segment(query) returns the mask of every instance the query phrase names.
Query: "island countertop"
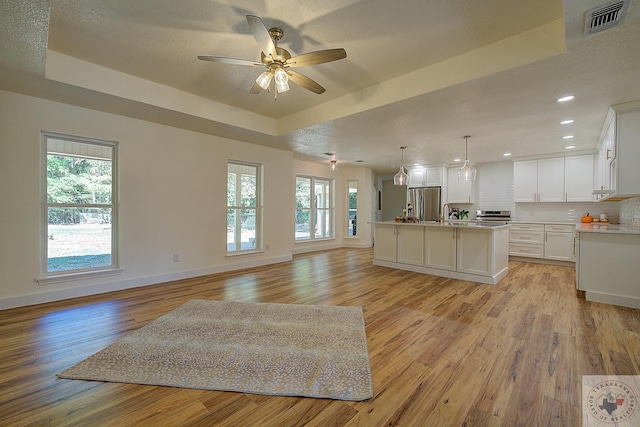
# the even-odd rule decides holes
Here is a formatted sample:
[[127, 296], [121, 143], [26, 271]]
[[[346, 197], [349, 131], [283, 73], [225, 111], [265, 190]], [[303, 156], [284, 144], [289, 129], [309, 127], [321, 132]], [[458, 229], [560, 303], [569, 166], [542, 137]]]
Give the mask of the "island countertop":
[[456, 220], [452, 221], [439, 222], [425, 221], [413, 223], [411, 222], [383, 221], [371, 222], [371, 224], [378, 225], [392, 225], [422, 227], [431, 227], [476, 228], [499, 229], [504, 228], [508, 228], [510, 224], [505, 224], [496, 222], [482, 221], [473, 221]]
[[577, 223], [576, 226], [576, 232], [581, 233], [588, 233], [611, 234], [625, 234], [640, 235], [640, 229], [631, 227], [631, 226], [620, 224], [592, 223]]

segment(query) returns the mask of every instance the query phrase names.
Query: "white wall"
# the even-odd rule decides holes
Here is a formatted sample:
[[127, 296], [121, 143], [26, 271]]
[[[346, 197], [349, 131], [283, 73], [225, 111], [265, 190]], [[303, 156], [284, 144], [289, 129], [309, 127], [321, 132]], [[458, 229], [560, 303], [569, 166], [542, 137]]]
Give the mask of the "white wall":
[[[0, 309], [132, 287], [246, 267], [290, 260], [293, 252], [294, 190], [293, 176], [296, 172], [313, 174], [317, 165], [310, 163], [294, 163], [291, 152], [254, 145], [12, 93], [0, 91], [0, 145], [0, 194], [3, 200], [0, 215]], [[123, 271], [120, 275], [42, 285], [35, 282], [40, 274], [41, 233], [40, 212], [40, 194], [41, 130], [119, 142], [120, 229], [119, 234], [119, 260]], [[259, 254], [226, 257], [226, 167], [228, 158], [264, 164], [264, 243], [269, 249]], [[357, 168], [356, 175], [366, 176], [367, 168]], [[180, 262], [172, 262], [175, 253], [180, 254]], [[343, 243], [340, 237], [335, 243], [339, 247]], [[336, 187], [341, 189], [347, 185], [340, 182]]]

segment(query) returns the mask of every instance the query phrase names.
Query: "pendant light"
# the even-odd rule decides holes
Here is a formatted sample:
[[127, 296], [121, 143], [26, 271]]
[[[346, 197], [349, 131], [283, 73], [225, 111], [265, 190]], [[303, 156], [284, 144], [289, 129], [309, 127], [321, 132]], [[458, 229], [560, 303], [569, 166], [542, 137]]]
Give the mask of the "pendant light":
[[331, 161], [330, 159], [331, 169], [333, 171], [335, 171], [337, 168], [337, 160], [333, 159]]
[[468, 155], [468, 142], [469, 134], [463, 137], [465, 140], [465, 160], [464, 164], [458, 171], [458, 177], [459, 181], [472, 181], [476, 179], [477, 169], [469, 164]]
[[403, 166], [403, 158], [404, 150], [408, 147], [404, 146], [399, 147], [402, 151], [401, 163], [399, 172], [395, 175], [394, 176], [394, 185], [398, 186], [402, 186], [407, 185], [408, 181], [408, 175], [405, 170]]

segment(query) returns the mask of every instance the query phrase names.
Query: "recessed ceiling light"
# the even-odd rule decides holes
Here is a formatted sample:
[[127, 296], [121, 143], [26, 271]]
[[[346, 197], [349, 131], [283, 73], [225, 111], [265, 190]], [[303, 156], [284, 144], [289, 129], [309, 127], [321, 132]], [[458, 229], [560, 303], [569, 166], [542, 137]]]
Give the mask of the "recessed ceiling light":
[[506, 157], [511, 156], [511, 153], [503, 153], [503, 156]]
[[557, 99], [557, 102], [566, 102], [574, 99], [574, 97], [573, 95], [569, 95]]
[[573, 145], [569, 145], [571, 146], [566, 146], [565, 149], [573, 149], [576, 147]]
[[564, 138], [562, 139], [570, 139], [574, 138], [574, 135], [567, 135], [562, 137]]
[[573, 123], [575, 121], [572, 119], [567, 119], [569, 120], [564, 120], [560, 122], [560, 124], [565, 125]]
[[461, 159], [460, 158], [456, 158], [452, 161], [457, 162], [461, 162]]

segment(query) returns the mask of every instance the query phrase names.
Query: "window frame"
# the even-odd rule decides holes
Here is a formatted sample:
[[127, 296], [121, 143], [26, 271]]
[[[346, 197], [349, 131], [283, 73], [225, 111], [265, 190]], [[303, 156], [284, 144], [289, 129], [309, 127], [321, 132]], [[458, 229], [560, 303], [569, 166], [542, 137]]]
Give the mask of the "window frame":
[[[335, 239], [335, 180], [331, 178], [319, 177], [300, 174], [296, 174], [295, 180], [294, 191], [295, 212], [294, 213], [294, 243], [300, 243]], [[309, 196], [311, 204], [310, 208], [299, 208], [297, 205], [297, 183], [299, 178], [310, 179], [310, 192]], [[296, 233], [298, 228], [297, 215], [297, 210], [305, 210], [309, 211], [310, 224], [309, 225], [309, 237], [302, 238], [298, 238]], [[328, 207], [318, 207], [316, 202], [315, 189], [317, 180], [328, 184]], [[328, 215], [329, 222], [328, 229], [329, 235], [317, 237], [315, 231], [318, 224], [318, 212], [321, 211]]]
[[[228, 186], [225, 192], [227, 202], [225, 203], [227, 215], [230, 209], [237, 211], [248, 210], [255, 210], [255, 243], [254, 247], [246, 249], [242, 249], [242, 244], [238, 245], [237, 237], [235, 243], [236, 249], [230, 252], [227, 237], [225, 237], [226, 253], [226, 257], [231, 257], [246, 254], [263, 252], [263, 229], [262, 225], [263, 209], [263, 164], [229, 159], [227, 161], [227, 184], [230, 165], [255, 168], [256, 185], [255, 206], [249, 206], [237, 205], [229, 206], [229, 197]], [[238, 195], [241, 195], [241, 180], [236, 180], [236, 187], [235, 191], [236, 197], [236, 203]], [[236, 229], [242, 227], [241, 222], [236, 224]], [[234, 236], [237, 236], [237, 230], [234, 230]], [[228, 222], [225, 226], [225, 233], [228, 225]], [[240, 244], [241, 242], [241, 234], [240, 236]]]
[[[41, 217], [40, 222], [41, 226], [40, 277], [35, 280], [40, 284], [47, 284], [70, 280], [89, 278], [115, 274], [119, 274], [122, 270], [119, 266], [118, 242], [119, 226], [119, 218], [118, 149], [118, 142], [66, 134], [45, 131], [41, 131]], [[106, 208], [111, 209], [111, 265], [77, 269], [48, 272], [49, 207], [72, 208]], [[48, 144], [49, 139], [61, 140], [76, 143], [106, 147], [111, 150], [111, 203], [48, 203], [48, 157], [49, 153]], [[78, 157], [91, 158], [91, 156], [78, 155]]]

